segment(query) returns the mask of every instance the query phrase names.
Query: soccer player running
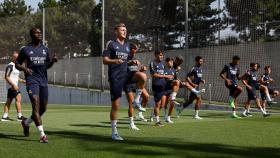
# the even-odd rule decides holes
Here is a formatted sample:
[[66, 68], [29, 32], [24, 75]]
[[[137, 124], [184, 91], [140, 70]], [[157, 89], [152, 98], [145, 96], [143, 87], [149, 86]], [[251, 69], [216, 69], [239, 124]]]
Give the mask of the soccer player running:
[[[44, 131], [41, 116], [45, 113], [47, 109], [48, 99], [48, 86], [47, 69], [51, 68], [56, 61], [57, 63], [57, 58], [55, 54], [51, 60], [49, 54], [49, 49], [43, 45], [42, 40], [42, 34], [40, 28], [32, 28], [30, 31], [31, 40], [33, 40], [29, 44], [21, 49], [15, 65], [16, 68], [21, 71], [24, 71], [25, 75], [26, 85], [27, 90], [32, 106], [32, 116], [22, 121], [22, 125], [24, 130], [24, 135], [29, 137], [29, 128], [30, 124], [34, 121], [37, 128], [40, 134], [40, 143], [47, 143], [48, 139]], [[25, 62], [25, 66], [21, 65]]]
[[[271, 68], [270, 66], [266, 66], [265, 65], [264, 70], [265, 71], [261, 78], [260, 83], [268, 88], [269, 94], [273, 97], [271, 98], [273, 101], [275, 97], [279, 96], [279, 91], [271, 87], [271, 83], [275, 82], [274, 81], [272, 77], [271, 79]], [[266, 112], [266, 105], [267, 101], [265, 100], [267, 100], [266, 96], [264, 92], [261, 92], [262, 103], [262, 107]], [[272, 103], [277, 103], [275, 102], [274, 102]]]
[[[165, 64], [166, 62], [166, 67], [164, 73], [164, 75], [169, 76], [174, 76], [171, 78], [166, 78], [166, 83], [164, 89], [164, 93], [162, 97], [161, 102], [162, 106], [164, 106], [164, 118], [165, 122], [170, 123], [175, 123], [171, 120], [171, 116], [174, 109], [174, 106], [178, 104], [175, 100], [180, 87], [180, 82], [177, 80], [176, 75], [176, 69], [173, 68], [173, 61], [175, 61], [171, 58], [166, 58]], [[167, 111], [168, 107], [168, 103], [170, 103], [170, 106], [168, 112]]]
[[[205, 89], [199, 90], [199, 85], [202, 84], [200, 83], [205, 84], [205, 80], [202, 79], [203, 75], [202, 71], [203, 59], [201, 56], [196, 56], [195, 59], [195, 65], [187, 75], [186, 78], [186, 83], [187, 87], [190, 87], [191, 93], [190, 93], [188, 101], [181, 107], [178, 107], [177, 110], [177, 115], [180, 115], [184, 109], [190, 105], [196, 100], [195, 107], [195, 112], [194, 119], [202, 119], [199, 115], [199, 110], [202, 101], [200, 93], [203, 92], [201, 93], [205, 92]], [[196, 90], [193, 90], [194, 89]]]
[[249, 116], [248, 111], [251, 101], [254, 100], [256, 104], [256, 105], [261, 111], [264, 117], [266, 117], [270, 115], [270, 114], [265, 111], [262, 107], [260, 101], [260, 100], [256, 93], [257, 90], [263, 91], [266, 95], [267, 99], [268, 98], [269, 102], [271, 102], [271, 99], [269, 94], [268, 89], [266, 86], [262, 85], [259, 83], [258, 74], [258, 64], [256, 63], [250, 63], [250, 69], [243, 75], [242, 80], [243, 83], [246, 87], [248, 98], [247, 102], [245, 104], [245, 111], [243, 112], [243, 116], [247, 117]]
[[[125, 87], [125, 91], [127, 98], [127, 99], [129, 106], [128, 112], [129, 120], [130, 123], [129, 128], [133, 130], [139, 130], [135, 124], [133, 118], [134, 112], [133, 103], [134, 99], [134, 95], [136, 91], [136, 85], [134, 77], [135, 77], [135, 74], [141, 73], [143, 73], [139, 75], [143, 75], [146, 79], [147, 78], [145, 73], [142, 72], [147, 70], [147, 68], [145, 66], [141, 65], [141, 63], [137, 60], [135, 56], [137, 49], [136, 45], [132, 44], [130, 44], [130, 54], [128, 58], [128, 78]], [[149, 95], [145, 88], [143, 88], [142, 91], [141, 97], [143, 98], [142, 101], [142, 105], [146, 106], [146, 105], [148, 101]], [[139, 111], [139, 113], [138, 117], [143, 120], [145, 121], [145, 119], [141, 111]]]
[[164, 94], [165, 91], [164, 91], [166, 83], [166, 79], [172, 79], [175, 77], [171, 75], [165, 75], [164, 73], [165, 69], [165, 65], [163, 60], [164, 56], [163, 51], [156, 50], [154, 53], [155, 56], [155, 60], [152, 61], [149, 66], [151, 77], [152, 75], [152, 87], [154, 98], [155, 103], [154, 112], [155, 117], [156, 121], [156, 126], [160, 126], [158, 127], [164, 126], [160, 121], [159, 115], [161, 106], [162, 106], [162, 98]]
[[127, 79], [128, 73], [127, 74], [128, 64], [127, 64], [129, 53], [130, 55], [130, 49], [129, 44], [125, 41], [127, 34], [127, 30], [125, 24], [122, 23], [118, 23], [114, 28], [116, 38], [115, 40], [111, 40], [107, 42], [106, 47], [103, 53], [103, 64], [108, 65], [108, 77], [110, 85], [111, 105], [110, 119], [111, 121], [112, 134], [111, 136], [113, 140], [125, 140], [118, 134], [117, 127], [117, 113], [120, 106], [120, 104], [123, 88], [124, 90]]
[[231, 108], [232, 106], [232, 117], [235, 118], [241, 118], [236, 114], [237, 106], [237, 97], [241, 94], [242, 90], [242, 87], [238, 85], [238, 80], [240, 80], [243, 78], [239, 76], [240, 74], [240, 70], [238, 66], [240, 62], [240, 57], [238, 56], [233, 56], [232, 61], [232, 62], [226, 65], [225, 65], [220, 74], [220, 77], [225, 80], [225, 85], [229, 90], [229, 104]]
[[18, 86], [18, 82], [22, 82], [25, 83], [25, 80], [20, 79], [19, 76], [20, 73], [18, 69], [15, 68], [15, 63], [18, 56], [18, 52], [14, 51], [12, 57], [12, 61], [6, 66], [5, 75], [5, 79], [7, 83], [8, 92], [7, 94], [7, 98], [6, 102], [4, 106], [4, 113], [2, 117], [1, 121], [10, 121], [13, 119], [10, 119], [8, 115], [10, 108], [10, 106], [14, 98], [17, 101], [15, 101], [17, 113], [17, 119], [18, 121], [22, 121], [24, 118], [21, 111], [21, 96], [20, 91]]

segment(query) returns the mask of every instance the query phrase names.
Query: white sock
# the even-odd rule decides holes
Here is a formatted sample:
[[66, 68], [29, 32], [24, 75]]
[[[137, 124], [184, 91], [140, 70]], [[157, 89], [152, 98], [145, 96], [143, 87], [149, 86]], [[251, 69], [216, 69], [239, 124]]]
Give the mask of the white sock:
[[261, 112], [264, 114], [266, 114], [266, 112], [262, 109], [264, 108], [260, 107]]
[[138, 116], [141, 117], [143, 116], [143, 113], [142, 112], [138, 112]]
[[247, 112], [247, 109], [245, 109], [243, 113], [244, 114], [248, 113]]
[[156, 116], [156, 122], [160, 122], [160, 120], [159, 116]]
[[167, 116], [167, 120], [171, 120], [171, 116]]
[[40, 134], [40, 136], [44, 136], [45, 134], [43, 128], [43, 126], [41, 125], [39, 126], [37, 126], [38, 131]]
[[29, 126], [33, 121], [31, 118], [32, 117], [28, 118], [25, 120], [25, 124]]
[[195, 116], [198, 116], [199, 110], [195, 110]]
[[247, 112], [250, 113], [250, 109], [248, 107]]
[[8, 117], [8, 113], [4, 113], [3, 116], [3, 118], [7, 118]]
[[236, 111], [233, 111], [233, 115], [236, 115]]
[[136, 96], [135, 94], [135, 100], [133, 100], [137, 103], [140, 103], [140, 99], [142, 92], [142, 90], [140, 89], [136, 89], [136, 94], [135, 92]]
[[269, 102], [273, 101], [272, 100], [269, 94], [266, 94], [267, 100]]
[[18, 118], [22, 117], [22, 113], [20, 111], [18, 114]]
[[177, 93], [176, 92], [172, 92], [170, 96], [171, 96], [171, 100], [175, 100], [176, 98]]
[[129, 117], [129, 121], [131, 125], [134, 125], [134, 122], [133, 117]]
[[264, 106], [263, 110], [266, 112], [266, 108]]
[[112, 134], [118, 134], [117, 127], [117, 120], [111, 120], [111, 122]]
[[190, 90], [192, 91], [190, 92], [196, 93], [194, 94], [199, 94], [201, 92], [199, 91], [194, 88]]
[[164, 117], [165, 118], [167, 118], [167, 109], [163, 109]]

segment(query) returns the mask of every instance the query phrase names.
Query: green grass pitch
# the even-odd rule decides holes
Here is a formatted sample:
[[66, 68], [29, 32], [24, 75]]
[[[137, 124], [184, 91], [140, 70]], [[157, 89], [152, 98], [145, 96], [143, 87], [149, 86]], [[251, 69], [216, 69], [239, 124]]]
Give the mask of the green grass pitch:
[[[136, 125], [142, 130], [138, 131], [132, 131], [128, 129], [127, 109], [121, 109], [119, 116], [118, 128], [120, 135], [126, 140], [121, 142], [112, 141], [110, 137], [111, 131], [109, 120], [110, 107], [81, 106], [50, 105], [46, 114], [43, 118], [43, 124], [50, 143], [46, 144], [39, 143], [38, 132], [34, 125], [31, 126], [31, 137], [23, 137], [22, 130], [20, 123], [16, 121], [8, 122], [0, 122], [0, 158], [41, 158], [45, 157], [52, 158], [79, 158], [83, 157], [88, 158], [94, 157], [99, 158], [123, 158], [127, 157], [136, 158], [163, 158], [167, 157], [182, 158], [197, 158], [201, 157], [214, 158], [280, 158], [280, 114], [275, 114], [268, 118], [264, 118], [258, 113], [254, 113], [253, 118], [245, 118], [237, 120], [229, 118], [229, 113], [221, 111], [200, 111], [203, 120], [192, 120], [193, 110], [185, 110], [181, 118], [173, 118], [174, 124], [168, 124], [163, 127], [155, 127], [153, 123], [136, 121]], [[30, 115], [30, 105], [24, 105], [23, 111], [25, 115]], [[10, 117], [16, 117], [14, 106], [12, 107]], [[147, 117], [151, 112], [146, 112]]]

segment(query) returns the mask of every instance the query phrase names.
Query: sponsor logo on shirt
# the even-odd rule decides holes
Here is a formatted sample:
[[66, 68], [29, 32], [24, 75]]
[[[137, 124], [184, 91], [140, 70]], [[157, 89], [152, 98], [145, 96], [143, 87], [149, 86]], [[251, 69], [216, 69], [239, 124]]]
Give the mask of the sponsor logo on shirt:
[[43, 55], [46, 55], [46, 52], [43, 48]]
[[128, 56], [128, 54], [126, 53], [116, 51], [116, 55], [118, 59], [127, 60]]
[[32, 51], [29, 52], [30, 55], [35, 53]]

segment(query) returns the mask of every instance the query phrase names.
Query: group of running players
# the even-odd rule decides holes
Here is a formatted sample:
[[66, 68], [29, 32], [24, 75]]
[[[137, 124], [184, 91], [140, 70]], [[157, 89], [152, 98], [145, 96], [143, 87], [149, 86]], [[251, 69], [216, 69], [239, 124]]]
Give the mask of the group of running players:
[[[12, 61], [6, 68], [5, 78], [9, 85], [8, 90], [7, 101], [4, 107], [4, 114], [1, 121], [9, 121], [8, 112], [12, 101], [15, 97], [18, 113], [18, 119], [22, 124], [24, 135], [29, 137], [29, 125], [34, 122], [39, 132], [41, 143], [47, 143], [48, 139], [44, 131], [41, 118], [47, 109], [48, 99], [48, 90], [47, 69], [51, 68], [57, 60], [56, 54], [50, 59], [48, 48], [42, 44], [42, 34], [40, 29], [36, 28], [31, 28], [30, 35], [32, 40], [30, 44], [22, 48], [19, 54], [14, 51]], [[145, 72], [148, 68], [140, 63], [136, 58], [137, 46], [133, 44], [129, 44], [125, 42], [127, 31], [125, 24], [121, 23], [114, 27], [116, 39], [107, 42], [106, 47], [103, 53], [103, 64], [108, 65], [108, 77], [110, 85], [111, 103], [112, 103], [110, 116], [111, 122], [113, 140], [124, 140], [118, 133], [117, 128], [117, 113], [120, 106], [120, 100], [123, 89], [126, 94], [129, 106], [128, 113], [130, 123], [129, 127], [134, 130], [139, 130], [134, 121], [134, 107], [138, 108], [137, 118], [147, 122], [142, 113], [146, 111], [146, 106], [148, 102], [149, 95], [145, 87], [147, 80], [147, 76]], [[176, 109], [178, 117], [183, 110], [195, 101], [195, 110], [194, 119], [202, 119], [199, 115], [199, 110], [202, 100], [200, 94], [206, 92], [204, 88], [199, 88], [200, 84], [205, 84], [202, 67], [204, 59], [200, 56], [195, 57], [195, 65], [187, 74], [185, 78], [181, 81], [178, 76], [180, 69], [180, 65], [183, 61], [181, 57], [177, 56], [174, 58], [164, 58], [164, 51], [154, 51], [155, 59], [150, 62], [149, 67], [150, 74], [152, 78], [152, 88], [155, 104], [150, 117], [151, 122], [155, 119], [156, 126], [163, 126], [160, 120], [160, 111], [164, 108], [164, 121], [168, 123], [174, 123], [171, 119], [172, 112]], [[279, 95], [278, 91], [271, 88], [270, 84], [274, 80], [270, 77], [271, 67], [265, 66], [265, 73], [259, 80], [258, 73], [260, 67], [258, 63], [251, 63], [250, 68], [245, 74], [241, 76], [238, 66], [240, 59], [238, 56], [234, 56], [231, 63], [225, 65], [220, 74], [220, 77], [225, 80], [225, 86], [229, 89], [230, 93], [229, 103], [233, 110], [232, 118], [241, 118], [236, 114], [237, 106], [237, 97], [242, 93], [242, 87], [237, 83], [240, 79], [246, 87], [248, 94], [248, 100], [245, 106], [245, 110], [242, 115], [245, 117], [253, 116], [250, 112], [250, 105], [251, 101], [255, 101], [257, 106], [262, 112], [264, 117], [271, 115], [265, 111], [266, 104], [270, 105], [274, 103], [273, 98]], [[27, 90], [32, 106], [32, 115], [28, 118], [23, 117], [21, 112], [20, 103], [21, 98], [18, 83], [20, 81], [26, 83]], [[176, 97], [180, 88], [185, 88], [190, 91], [188, 101], [182, 105], [176, 102]], [[19, 79], [19, 71], [24, 71], [25, 76], [25, 80]], [[260, 90], [260, 98], [255, 91]]]
[[[129, 115], [130, 128], [134, 130], [140, 130], [136, 126], [133, 120], [134, 116], [134, 107], [136, 107], [139, 111], [137, 118], [147, 122], [142, 113], [145, 112], [149, 96], [145, 87], [147, 80], [147, 75], [143, 72], [148, 69], [139, 62], [136, 58], [135, 55], [137, 51], [137, 46], [133, 44], [129, 44], [125, 42], [127, 31], [125, 24], [121, 23], [114, 27], [116, 39], [108, 42], [103, 53], [103, 63], [108, 66], [108, 71], [112, 106], [111, 110], [111, 114], [112, 140], [124, 140], [118, 133], [117, 128], [117, 112], [120, 105], [120, 100], [123, 90], [125, 91], [129, 105], [128, 115]], [[152, 79], [152, 88], [155, 104], [150, 119], [152, 122], [154, 118], [157, 126], [164, 126], [159, 119], [161, 109], [164, 109], [164, 121], [168, 123], [173, 123], [170, 117], [175, 107], [178, 117], [183, 110], [195, 101], [195, 110], [194, 119], [202, 119], [199, 115], [199, 108], [202, 102], [201, 93], [205, 92], [204, 88], [199, 88], [199, 84], [205, 84], [202, 67], [203, 63], [203, 58], [200, 56], [195, 57], [195, 66], [187, 73], [186, 77], [182, 82], [178, 77], [178, 72], [181, 70], [177, 60], [178, 57], [164, 59], [164, 52], [158, 50], [154, 52], [155, 59], [149, 63], [149, 69]], [[225, 85], [229, 90], [229, 104], [232, 108], [232, 118], [240, 118], [237, 114], [237, 97], [242, 93], [242, 86], [238, 85], [238, 80], [241, 80], [246, 87], [248, 95], [248, 100], [245, 105], [245, 110], [242, 115], [245, 117], [249, 117], [253, 115], [250, 112], [250, 105], [251, 101], [255, 101], [257, 106], [265, 117], [269, 116], [270, 114], [266, 112], [266, 104], [270, 105], [276, 103], [272, 100], [280, 93], [276, 90], [271, 88], [270, 84], [274, 80], [270, 77], [271, 67], [265, 65], [265, 73], [259, 80], [258, 73], [260, 67], [258, 63], [251, 63], [247, 72], [241, 76], [239, 66], [240, 59], [238, 56], [234, 56], [231, 63], [225, 65], [220, 74], [220, 77], [225, 80]], [[187, 102], [181, 105], [176, 101], [176, 96], [180, 88], [185, 88], [190, 91], [190, 94]], [[257, 96], [256, 90], [260, 91], [261, 96]]]

